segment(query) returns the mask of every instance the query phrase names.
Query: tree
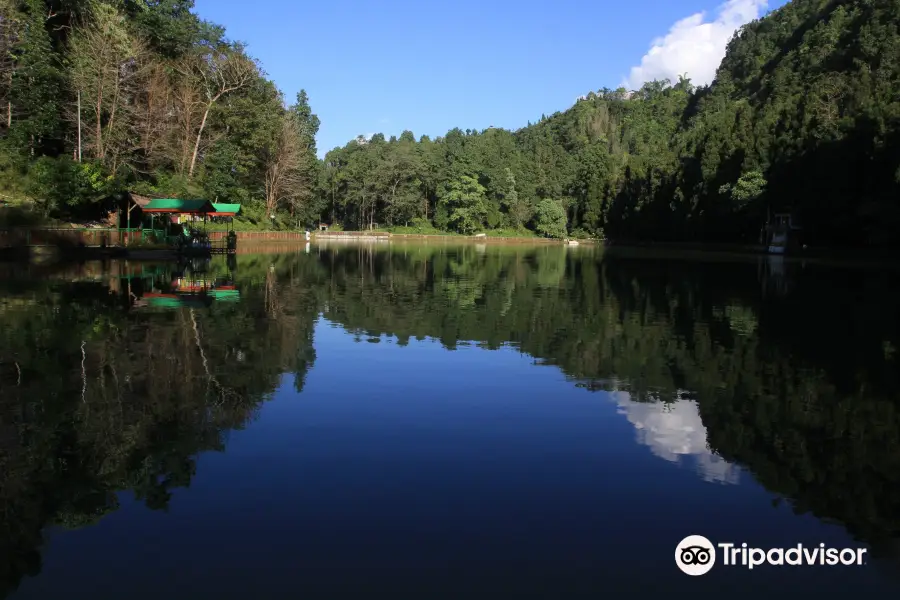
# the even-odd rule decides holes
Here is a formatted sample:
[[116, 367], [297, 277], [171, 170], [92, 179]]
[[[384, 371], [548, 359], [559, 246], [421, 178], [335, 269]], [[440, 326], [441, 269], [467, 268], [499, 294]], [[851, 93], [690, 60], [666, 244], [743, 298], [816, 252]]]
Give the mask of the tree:
[[389, 225], [401, 221], [406, 223], [416, 216], [417, 205], [421, 194], [421, 183], [418, 178], [418, 173], [421, 168], [419, 156], [415, 151], [415, 142], [406, 137], [401, 136], [401, 140], [395, 140], [384, 147], [379, 170], [381, 189], [386, 217]]
[[191, 11], [194, 6], [194, 0], [123, 0], [123, 4], [136, 32], [147, 41], [153, 49], [166, 59], [174, 59], [182, 57], [192, 49], [193, 45], [204, 39], [211, 41], [219, 41], [223, 33], [220, 28], [201, 21]]
[[12, 91], [13, 79], [16, 63], [14, 54], [20, 41], [20, 32], [23, 26], [24, 15], [18, 9], [18, 2], [14, 0], [0, 0], [0, 106], [3, 112], [3, 117], [0, 126], [7, 130], [12, 126]]
[[521, 198], [516, 188], [516, 179], [510, 168], [506, 168], [506, 189], [503, 203], [510, 220], [511, 225], [515, 228], [521, 228], [529, 221], [532, 215], [532, 209], [525, 200]]
[[7, 119], [10, 124], [10, 132], [19, 148], [27, 149], [32, 156], [53, 141], [60, 134], [59, 101], [62, 83], [62, 77], [58, 57], [53, 53], [50, 36], [45, 27], [47, 15], [41, 0], [27, 0], [25, 13], [22, 19], [22, 27], [15, 48], [15, 65], [10, 78], [10, 99], [7, 106]]
[[176, 121], [171, 117], [177, 110], [173, 99], [173, 89], [167, 64], [150, 55], [138, 58], [144, 62], [140, 70], [140, 80], [132, 108], [136, 145], [136, 157], [131, 167], [140, 174], [145, 176], [159, 169], [168, 167], [173, 133], [176, 131]]
[[487, 211], [485, 189], [474, 177], [465, 175], [448, 183], [441, 197], [441, 204], [448, 210], [449, 218], [449, 223], [457, 231], [464, 234], [472, 234], [483, 226]]
[[535, 217], [536, 230], [543, 235], [547, 237], [563, 238], [567, 235], [566, 222], [566, 214], [565, 210], [559, 202], [548, 199], [544, 199], [539, 202], [536, 208]]
[[90, 23], [75, 30], [72, 35], [67, 59], [73, 98], [70, 108], [70, 121], [77, 126], [77, 159], [81, 160], [83, 152], [103, 164], [113, 172], [119, 167], [122, 154], [132, 150], [136, 134], [135, 110], [143, 64], [146, 54], [144, 46], [130, 35], [124, 16], [112, 6], [101, 2], [93, 2]]
[[319, 176], [320, 165], [316, 153], [316, 137], [320, 124], [320, 119], [312, 111], [306, 91], [302, 89], [297, 95], [295, 104], [288, 109], [291, 116], [297, 124], [301, 152], [299, 170], [299, 177], [304, 183], [297, 187], [297, 193], [289, 195], [289, 208], [292, 216], [302, 212], [304, 221], [310, 221], [315, 220], [309, 212], [315, 199], [314, 194]]
[[286, 203], [296, 207], [308, 196], [315, 182], [309, 175], [306, 155], [307, 149], [304, 143], [302, 125], [293, 111], [289, 111], [281, 118], [281, 126], [269, 149], [266, 159], [265, 186], [266, 211], [267, 217], [273, 217], [280, 206]]
[[606, 143], [599, 143], [595, 142], [584, 148], [577, 158], [578, 162], [575, 183], [572, 189], [572, 194], [576, 200], [575, 205], [575, 212], [580, 214], [580, 223], [576, 225], [577, 220], [573, 218], [573, 227], [579, 226], [591, 231], [598, 231], [606, 215], [607, 205], [607, 191], [613, 177], [610, 171], [610, 158]]
[[740, 210], [763, 195], [766, 185], [766, 180], [762, 173], [758, 171], [750, 171], [741, 175], [733, 187], [729, 184], [723, 185], [720, 190], [721, 193], [730, 197], [733, 201], [735, 210]]
[[212, 108], [224, 96], [248, 86], [258, 75], [257, 65], [243, 53], [243, 48], [238, 45], [217, 45], [204, 50], [189, 57], [177, 67], [184, 77], [186, 83], [199, 93], [199, 100], [192, 94], [189, 104], [199, 103], [202, 113], [195, 137], [190, 161], [187, 173], [188, 179], [193, 177], [204, 131]]
[[312, 111], [307, 92], [302, 88], [296, 98], [296, 103], [290, 108], [295, 114], [300, 130], [300, 135], [307, 150], [315, 157], [316, 152], [316, 138], [320, 125], [320, 119]]

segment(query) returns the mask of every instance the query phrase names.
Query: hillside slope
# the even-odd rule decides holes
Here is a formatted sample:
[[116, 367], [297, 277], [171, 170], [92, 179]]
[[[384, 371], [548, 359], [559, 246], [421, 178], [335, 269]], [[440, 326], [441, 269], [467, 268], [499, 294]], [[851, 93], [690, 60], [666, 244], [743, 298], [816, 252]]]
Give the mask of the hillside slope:
[[900, 227], [900, 3], [896, 0], [795, 0], [764, 19], [748, 25], [731, 43], [710, 91], [701, 94], [696, 115], [686, 121], [683, 133], [684, 155], [693, 157], [681, 170], [681, 191], [695, 193], [704, 209], [711, 210], [728, 201], [718, 193], [720, 186], [737, 181], [741, 174], [753, 170], [763, 171], [769, 183], [766, 201], [776, 207], [793, 206], [813, 242], [887, 243]]
[[[324, 186], [331, 217], [351, 227], [412, 222], [447, 229], [527, 226], [540, 232], [559, 230], [553, 222], [564, 219], [569, 232], [601, 233], [619, 239], [757, 242], [768, 212], [792, 209], [804, 227], [804, 240], [813, 245], [897, 245], [900, 228], [900, 138], [900, 0], [796, 0], [748, 25], [734, 36], [712, 86], [695, 89], [688, 80], [649, 83], [635, 92], [605, 89], [589, 95], [569, 109], [513, 132], [493, 128], [483, 131], [455, 129], [442, 138], [416, 140], [410, 131], [391, 141], [379, 135], [334, 150], [326, 157]], [[477, 179], [476, 185], [461, 183], [462, 176]]]

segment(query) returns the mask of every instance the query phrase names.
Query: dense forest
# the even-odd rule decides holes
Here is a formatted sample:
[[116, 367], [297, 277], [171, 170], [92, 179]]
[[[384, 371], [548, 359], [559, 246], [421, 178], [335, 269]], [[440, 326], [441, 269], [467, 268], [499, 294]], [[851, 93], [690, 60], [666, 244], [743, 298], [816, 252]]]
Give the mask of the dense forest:
[[762, 224], [773, 211], [791, 211], [803, 228], [805, 243], [821, 245], [887, 245], [900, 240], [900, 55], [900, 5], [890, 0], [794, 0], [762, 19], [745, 26], [731, 41], [713, 84], [696, 89], [686, 77], [677, 82], [652, 82], [635, 91], [603, 89], [587, 95], [573, 107], [514, 132], [499, 129], [452, 131], [440, 139], [416, 138], [408, 131], [396, 140], [377, 135], [330, 152], [325, 159], [324, 178], [332, 218], [352, 226], [404, 224], [469, 232], [484, 228], [529, 228], [543, 235], [590, 234], [614, 239], [758, 241]]
[[303, 90], [290, 105], [242, 45], [227, 38], [223, 28], [200, 19], [192, 11], [192, 0], [0, 0], [0, 100], [4, 113], [0, 129], [0, 192], [8, 204], [26, 198], [45, 215], [67, 218], [91, 217], [124, 190], [178, 197], [204, 197], [243, 204], [246, 217], [260, 221], [277, 211], [309, 220], [302, 212], [313, 205], [317, 168], [315, 137], [319, 123]]
[[804, 244], [823, 246], [892, 246], [900, 237], [900, 6], [893, 0], [795, 0], [735, 33], [712, 85], [697, 88], [688, 80], [650, 82], [637, 91], [604, 89], [589, 93], [572, 107], [515, 131], [456, 129], [434, 139], [405, 131], [398, 137], [360, 137], [316, 160], [315, 137], [319, 123], [302, 91], [290, 106], [241, 44], [229, 40], [221, 27], [201, 20], [184, 0], [0, 0], [0, 98], [6, 114], [0, 127], [0, 193], [10, 201], [29, 198], [48, 215], [66, 216], [94, 208], [125, 190], [243, 203], [246, 225], [287, 227], [323, 221], [347, 228], [392, 228], [398, 231], [471, 233], [498, 229], [557, 237], [595, 236], [616, 240], [755, 242], [772, 213], [789, 210], [802, 227]]

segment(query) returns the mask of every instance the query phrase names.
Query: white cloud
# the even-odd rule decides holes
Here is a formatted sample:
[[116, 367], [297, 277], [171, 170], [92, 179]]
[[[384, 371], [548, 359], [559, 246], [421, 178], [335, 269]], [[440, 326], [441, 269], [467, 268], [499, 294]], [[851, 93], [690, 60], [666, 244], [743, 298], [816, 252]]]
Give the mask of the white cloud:
[[706, 21], [706, 12], [697, 13], [675, 23], [666, 36], [654, 40], [649, 51], [642, 59], [640, 65], [632, 68], [629, 76], [621, 84], [629, 89], [638, 89], [648, 81], [667, 79], [676, 82], [681, 75], [686, 73], [694, 85], [707, 85], [713, 81], [715, 73], [725, 54], [727, 43], [737, 29], [749, 22], [760, 17], [768, 6], [768, 0], [728, 0], [717, 8], [718, 15], [713, 21]]
[[729, 484], [739, 483], [739, 468], [710, 450], [707, 443], [707, 431], [702, 421], [697, 404], [693, 401], [681, 400], [669, 406], [661, 402], [637, 402], [632, 400], [628, 392], [616, 391], [609, 393], [618, 406], [618, 412], [624, 415], [635, 428], [637, 441], [650, 448], [653, 454], [667, 461], [680, 464], [685, 459], [691, 458], [698, 473], [705, 481]]

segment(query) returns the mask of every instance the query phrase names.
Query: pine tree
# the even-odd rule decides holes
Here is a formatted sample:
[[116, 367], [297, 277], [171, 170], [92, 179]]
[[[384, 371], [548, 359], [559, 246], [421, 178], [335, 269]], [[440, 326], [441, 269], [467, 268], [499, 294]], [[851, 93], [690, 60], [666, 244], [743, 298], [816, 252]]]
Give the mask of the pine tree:
[[27, 0], [23, 31], [18, 45], [14, 49], [15, 65], [12, 77], [11, 96], [13, 118], [10, 135], [15, 146], [33, 155], [42, 154], [59, 141], [60, 127], [59, 99], [62, 88], [62, 75], [58, 60], [52, 49], [51, 38], [45, 26], [46, 16], [42, 0]]

